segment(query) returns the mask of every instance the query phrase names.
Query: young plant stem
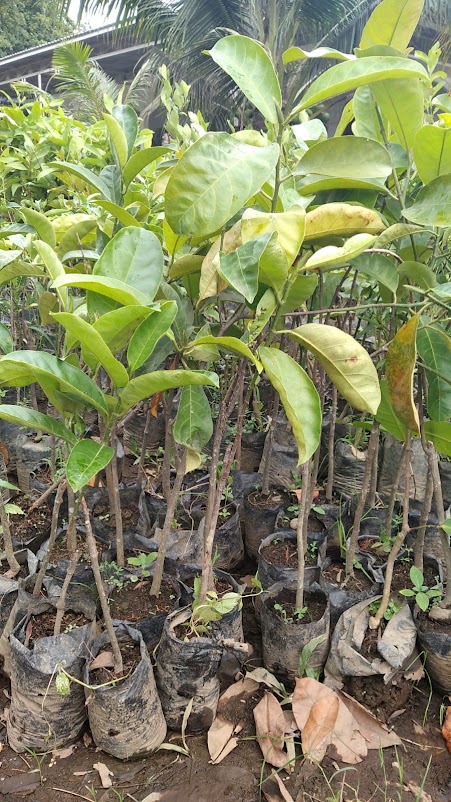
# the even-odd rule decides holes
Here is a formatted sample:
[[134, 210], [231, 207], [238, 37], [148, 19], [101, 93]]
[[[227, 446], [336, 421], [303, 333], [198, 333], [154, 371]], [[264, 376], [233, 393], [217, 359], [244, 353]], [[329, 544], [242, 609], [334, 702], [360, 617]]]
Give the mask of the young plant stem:
[[404, 486], [403, 509], [403, 519], [401, 529], [394, 542], [387, 560], [383, 592], [380, 604], [375, 616], [370, 616], [369, 623], [369, 627], [372, 631], [378, 628], [388, 607], [390, 597], [394, 566], [397, 557], [407, 535], [409, 531], [408, 515], [409, 511], [410, 489], [410, 478], [411, 474], [410, 457], [411, 452], [410, 443], [410, 429], [407, 429], [406, 434], [404, 457]]
[[74, 492], [70, 486], [66, 482], [68, 503], [68, 527], [66, 535], [68, 550], [71, 552], [76, 550], [77, 543], [76, 528], [76, 515], [78, 507], [76, 501]]
[[414, 565], [423, 572], [424, 558], [424, 549], [425, 535], [428, 518], [431, 510], [434, 488], [432, 474], [429, 464], [428, 465], [425, 492], [421, 513], [420, 520], [415, 539], [414, 560]]
[[398, 464], [392, 481], [392, 485], [386, 513], [384, 526], [386, 534], [390, 534], [392, 529], [392, 522], [397, 493], [405, 458], [406, 443], [404, 442]]
[[[40, 566], [34, 585], [32, 595], [37, 598], [41, 593], [42, 585], [46, 570], [50, 561], [51, 553], [55, 545], [58, 531], [58, 521], [60, 508], [67, 485], [67, 481], [63, 479], [58, 486], [52, 513], [51, 527], [47, 552], [41, 562]], [[71, 551], [68, 544], [69, 552]]]
[[262, 496], [268, 496], [270, 491], [269, 486], [270, 473], [271, 457], [279, 408], [279, 395], [275, 390], [274, 394], [272, 407], [271, 420], [265, 443], [265, 459], [262, 480]]
[[121, 674], [123, 670], [123, 663], [118, 641], [115, 633], [107, 600], [100, 572], [96, 542], [92, 530], [89, 512], [85, 498], [82, 497], [81, 502], [86, 532], [86, 540], [90, 556], [91, 564], [98, 593], [104, 620], [112, 648], [114, 664], [114, 674]]
[[171, 457], [173, 441], [172, 438], [172, 409], [173, 405], [174, 391], [170, 390], [163, 402], [165, 422], [165, 435], [164, 454], [161, 473], [162, 492], [167, 503], [169, 500], [171, 489], [170, 473], [171, 471]]
[[143, 489], [146, 484], [145, 461], [147, 445], [149, 437], [152, 414], [151, 411], [152, 408], [150, 403], [147, 403], [146, 418], [140, 457], [138, 468], [138, 475], [137, 479], [138, 485]]
[[117, 442], [116, 427], [113, 425], [110, 436], [110, 440], [114, 453], [111, 461], [105, 470], [106, 474], [108, 495], [109, 499], [110, 513], [115, 519], [116, 541], [116, 561], [118, 566], [123, 567], [125, 564], [125, 558], [123, 536], [123, 530], [122, 515], [119, 491], [119, 487], [117, 465]]
[[370, 486], [368, 496], [368, 506], [370, 509], [374, 507], [376, 503], [376, 497], [378, 477], [379, 451], [379, 436], [376, 442], [376, 446], [373, 461], [371, 479]]
[[434, 495], [441, 542], [444, 557], [446, 576], [445, 596], [439, 606], [445, 608], [451, 608], [451, 549], [448, 535], [442, 527], [445, 521], [445, 515], [442, 489], [438, 463], [437, 453], [432, 442], [428, 442], [426, 452], [431, 472], [434, 491]]
[[[7, 561], [11, 572], [15, 577], [19, 572], [21, 567], [15, 556], [14, 551], [8, 515], [5, 508], [5, 503], [2, 490], [0, 488], [0, 521], [2, 529], [4, 547]], [[4, 462], [3, 455], [0, 453], [0, 473], [3, 473], [6, 477], [6, 468]]]
[[308, 517], [307, 510], [309, 506], [310, 495], [309, 491], [310, 479], [310, 459], [301, 466], [302, 492], [299, 508], [296, 533], [297, 537], [297, 548], [298, 562], [297, 577], [296, 600], [296, 608], [301, 609], [304, 605], [304, 589], [305, 561], [307, 533], [307, 523]]
[[361, 491], [354, 518], [352, 530], [346, 554], [346, 577], [354, 576], [354, 565], [356, 549], [360, 530], [361, 522], [366, 502], [370, 487], [373, 464], [375, 458], [377, 442], [379, 437], [379, 424], [374, 420], [372, 427], [368, 445], [367, 453]]
[[333, 384], [332, 393], [331, 416], [328, 443], [328, 468], [326, 490], [326, 501], [331, 502], [333, 494], [334, 468], [334, 458], [335, 434], [337, 413], [338, 393], [337, 388]]
[[56, 636], [60, 634], [61, 629], [61, 625], [65, 610], [67, 592], [77, 566], [80, 554], [80, 551], [76, 550], [70, 554], [69, 563], [66, 574], [56, 606], [57, 613], [56, 613], [53, 636]]
[[63, 480], [62, 476], [58, 481], [55, 482], [46, 489], [29, 507], [28, 512], [29, 513], [41, 506], [58, 487]]
[[[184, 476], [185, 476], [186, 460], [186, 449], [183, 449], [178, 461], [175, 479], [171, 489], [167, 503], [167, 508], [159, 543], [157, 560], [155, 562], [153, 577], [150, 593], [153, 596], [158, 596], [160, 592], [169, 535], [172, 526]], [[175, 447], [173, 452], [177, 453]]]

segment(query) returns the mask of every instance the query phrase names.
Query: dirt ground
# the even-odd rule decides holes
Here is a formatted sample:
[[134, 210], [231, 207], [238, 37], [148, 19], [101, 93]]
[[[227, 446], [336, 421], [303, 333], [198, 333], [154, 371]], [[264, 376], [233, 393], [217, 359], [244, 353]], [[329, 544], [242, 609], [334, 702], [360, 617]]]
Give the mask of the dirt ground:
[[[190, 758], [173, 751], [161, 750], [149, 758], [123, 763], [94, 748], [88, 732], [73, 748], [56, 755], [15, 754], [6, 744], [5, 713], [9, 705], [9, 684], [3, 678], [0, 683], [0, 802], [16, 802], [21, 799], [31, 802], [73, 802], [78, 799], [94, 802], [185, 802], [260, 802], [270, 790], [269, 771], [254, 735], [252, 712], [248, 710], [247, 725], [236, 749], [218, 765], [210, 765], [205, 736], [187, 737]], [[450, 701], [437, 694], [430, 695], [428, 683], [423, 679], [400, 709], [386, 715], [380, 710], [380, 718], [388, 720], [402, 740], [402, 747], [385, 749], [382, 755], [372, 750], [362, 763], [352, 768], [326, 758], [320, 767], [303, 758], [300, 743], [296, 750], [298, 757], [293, 773], [289, 776], [283, 770], [280, 775], [295, 802], [451, 802], [451, 759], [440, 733], [440, 707]], [[246, 638], [255, 649], [250, 669], [260, 664], [261, 644], [251, 601], [247, 599], [243, 618]], [[104, 763], [112, 773], [112, 786], [108, 790], [103, 787], [95, 763]], [[168, 733], [166, 742], [181, 745], [181, 734]], [[268, 796], [276, 802], [282, 798]]]

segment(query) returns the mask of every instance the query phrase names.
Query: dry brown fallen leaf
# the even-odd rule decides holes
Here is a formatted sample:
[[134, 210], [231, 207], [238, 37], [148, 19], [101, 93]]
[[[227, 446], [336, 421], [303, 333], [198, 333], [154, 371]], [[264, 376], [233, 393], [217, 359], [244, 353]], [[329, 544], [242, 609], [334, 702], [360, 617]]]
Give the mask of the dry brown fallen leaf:
[[207, 739], [208, 748], [212, 763], [216, 764], [220, 762], [237, 746], [238, 742], [236, 738], [231, 737], [237, 734], [243, 728], [239, 724], [236, 726], [220, 713], [227, 708], [227, 705], [231, 699], [243, 701], [243, 714], [244, 712], [247, 698], [253, 694], [259, 687], [259, 683], [248, 678], [244, 678], [231, 685], [221, 696], [218, 703], [217, 714], [208, 732]]
[[278, 768], [284, 767], [287, 763], [288, 758], [287, 754], [283, 749], [285, 741], [285, 732], [286, 724], [283, 711], [280, 704], [276, 698], [272, 693], [266, 692], [264, 696], [254, 709], [254, 715], [257, 739], [266, 762]]
[[268, 802], [294, 802], [293, 798], [286, 788], [278, 773], [273, 772], [271, 776], [266, 780], [262, 787], [263, 793], [267, 801]]
[[235, 728], [234, 724], [232, 722], [228, 721], [220, 715], [217, 715], [211, 725], [207, 735], [207, 741], [208, 749], [212, 762], [215, 763], [219, 759], [221, 754], [231, 738]]
[[349, 764], [359, 763], [367, 755], [368, 749], [378, 749], [400, 743], [396, 735], [390, 732], [370, 713], [361, 705], [343, 693], [337, 693], [312, 678], [297, 679], [292, 704], [293, 714], [302, 735], [303, 752], [312, 760], [320, 762], [328, 752], [329, 756]]
[[108, 788], [112, 787], [112, 781], [111, 777], [114, 776], [113, 772], [103, 763], [101, 762], [93, 764], [93, 768], [97, 771], [100, 777], [101, 783], [103, 788]]
[[445, 741], [448, 750], [451, 754], [451, 706], [448, 705], [445, 718], [442, 729], [442, 735]]
[[110, 668], [114, 667], [114, 661], [112, 652], [108, 651], [104, 651], [99, 653], [95, 659], [89, 664], [89, 671], [101, 668]]
[[410, 791], [417, 801], [419, 798], [419, 802], [433, 802], [432, 797], [427, 793], [423, 790], [421, 791], [420, 787], [413, 782], [409, 782], [408, 784], [403, 786], [404, 790]]
[[72, 755], [77, 745], [73, 744], [68, 747], [52, 751], [52, 759], [63, 759], [68, 757]]

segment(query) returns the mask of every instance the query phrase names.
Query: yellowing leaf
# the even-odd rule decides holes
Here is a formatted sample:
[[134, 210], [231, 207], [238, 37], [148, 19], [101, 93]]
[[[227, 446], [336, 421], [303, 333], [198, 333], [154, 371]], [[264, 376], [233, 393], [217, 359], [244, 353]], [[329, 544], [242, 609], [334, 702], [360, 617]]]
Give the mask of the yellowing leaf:
[[416, 336], [419, 320], [419, 314], [412, 317], [402, 326], [389, 346], [386, 357], [386, 372], [387, 384], [393, 408], [397, 416], [405, 426], [415, 432], [419, 432], [419, 421], [413, 395], [413, 384], [416, 359]]
[[307, 213], [305, 221], [305, 242], [337, 236], [352, 236], [359, 233], [378, 234], [386, 227], [378, 213], [373, 210], [344, 203], [329, 203], [320, 206], [312, 211]]

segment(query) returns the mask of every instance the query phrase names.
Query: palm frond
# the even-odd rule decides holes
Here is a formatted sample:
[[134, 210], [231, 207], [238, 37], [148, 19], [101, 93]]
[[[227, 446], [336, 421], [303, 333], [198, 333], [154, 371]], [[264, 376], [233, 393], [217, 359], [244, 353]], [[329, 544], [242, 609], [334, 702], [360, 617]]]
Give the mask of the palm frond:
[[78, 112], [91, 119], [101, 119], [105, 108], [103, 99], [107, 94], [116, 100], [118, 93], [118, 87], [115, 81], [94, 61], [90, 59], [92, 48], [80, 42], [71, 42], [55, 48], [52, 64], [58, 89], [61, 94], [74, 101]]

